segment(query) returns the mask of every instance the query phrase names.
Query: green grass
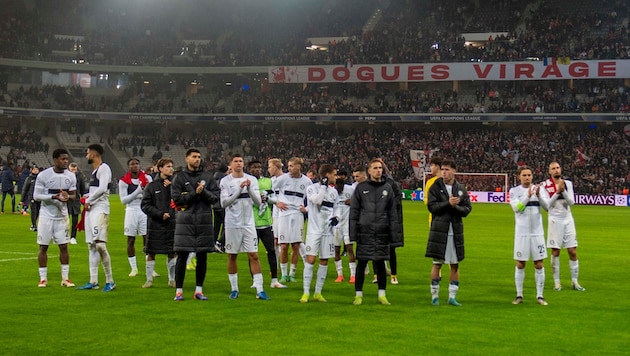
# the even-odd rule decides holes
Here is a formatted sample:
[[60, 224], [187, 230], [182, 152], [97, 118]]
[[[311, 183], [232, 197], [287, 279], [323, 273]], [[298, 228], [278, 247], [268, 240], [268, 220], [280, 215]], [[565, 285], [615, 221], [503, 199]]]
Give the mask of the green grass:
[[[230, 300], [225, 255], [211, 254], [204, 290], [210, 300], [206, 302], [193, 301], [194, 273], [187, 273], [184, 303], [173, 302], [174, 290], [166, 286], [165, 256], [158, 256], [156, 270], [164, 276], [155, 279], [154, 288], [142, 290], [143, 274], [130, 279], [122, 228], [123, 207], [113, 195], [109, 248], [118, 289], [111, 293], [60, 288], [58, 249], [52, 245], [49, 252], [49, 288], [38, 289], [35, 233], [28, 231], [29, 218], [10, 214], [0, 216], [0, 268], [3, 278], [0, 294], [2, 322], [0, 350], [3, 354], [251, 354], [354, 355], [411, 354], [627, 354], [630, 344], [628, 336], [630, 303], [628, 293], [630, 210], [626, 208], [576, 206], [574, 211], [579, 239], [580, 283], [588, 289], [583, 293], [570, 290], [568, 260], [564, 250], [560, 260], [564, 290], [554, 293], [548, 260], [545, 296], [550, 306], [543, 307], [536, 304], [532, 262], [527, 265], [525, 285], [525, 303], [515, 306], [510, 303], [514, 297], [513, 216], [508, 205], [476, 204], [466, 222], [466, 259], [461, 263], [460, 309], [445, 304], [447, 284], [442, 282], [442, 307], [430, 306], [429, 281], [430, 261], [424, 255], [428, 227], [426, 207], [421, 203], [405, 202], [405, 247], [398, 249], [400, 286], [388, 285], [388, 298], [393, 305], [383, 306], [376, 303], [376, 286], [366, 282], [364, 304], [359, 307], [351, 305], [355, 293], [351, 284], [334, 284], [335, 269], [331, 261], [324, 294], [329, 303], [297, 303], [301, 295], [301, 278], [286, 290], [266, 290], [273, 300], [266, 302], [254, 299], [245, 256], [239, 258], [241, 296], [236, 300]], [[71, 246], [71, 279], [78, 284], [88, 281], [87, 247], [81, 243]], [[269, 283], [268, 266], [262, 257], [266, 287]], [[139, 267], [143, 272], [144, 262], [140, 258]]]

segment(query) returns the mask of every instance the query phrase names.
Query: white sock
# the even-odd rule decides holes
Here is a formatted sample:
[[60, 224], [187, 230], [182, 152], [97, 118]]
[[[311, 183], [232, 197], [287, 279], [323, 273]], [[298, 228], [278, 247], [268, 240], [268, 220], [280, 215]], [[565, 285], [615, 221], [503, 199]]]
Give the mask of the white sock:
[[293, 264], [292, 265], [291, 263], [290, 268], [289, 276], [294, 277], [295, 277], [297, 265]]
[[349, 266], [350, 272], [351, 277], [355, 277], [356, 275], [356, 262], [349, 262]]
[[114, 283], [110, 255], [108, 251], [105, 243], [97, 243], [97, 248], [99, 252], [101, 257], [101, 261], [105, 275], [106, 279], [106, 283]]
[[432, 280], [430, 287], [430, 288], [432, 299], [435, 299], [439, 297], [440, 286], [439, 283], [439, 279], [435, 279], [437, 280]]
[[100, 255], [96, 248], [96, 245], [93, 243], [88, 244], [89, 254], [89, 263], [90, 279], [90, 283], [98, 284], [98, 278], [99, 270], [98, 270], [100, 259]]
[[176, 294], [183, 294], [183, 288], [176, 288]]
[[277, 278], [272, 278], [271, 283], [273, 285], [279, 283]]
[[128, 257], [128, 259], [130, 266], [132, 270], [137, 270], [137, 261], [136, 256], [130, 256], [132, 257]]
[[379, 298], [382, 297], [386, 296], [386, 290], [384, 289], [379, 289], [378, 292], [378, 296]]
[[320, 264], [318, 268], [317, 275], [317, 277], [314, 294], [321, 294], [326, 278], [327, 275], [328, 265], [322, 265]]
[[263, 277], [262, 273], [258, 273], [253, 275], [253, 280], [257, 293], [259, 293], [263, 291]]
[[153, 272], [155, 268], [155, 260], [151, 260], [153, 261], [146, 261], [146, 278], [147, 282], [152, 282], [153, 280]]
[[229, 281], [231, 286], [231, 290], [233, 291], [237, 291], [239, 290], [238, 285], [238, 274], [236, 273], [232, 274], [228, 274]]
[[61, 271], [62, 281], [65, 281], [69, 279], [69, 264], [62, 264], [61, 267]]
[[200, 286], [196, 286], [195, 289], [195, 293], [203, 293], [202, 288], [204, 287]]
[[313, 274], [314, 264], [311, 264], [307, 262], [304, 263], [303, 278], [303, 290], [304, 294], [310, 294], [310, 285], [312, 280]]
[[559, 256], [553, 256], [552, 254], [551, 259], [551, 265], [553, 274], [554, 282], [556, 284], [560, 283], [560, 264], [559, 266], [560, 261]]
[[572, 261], [571, 259], [569, 262], [570, 271], [572, 280], [573, 285], [574, 284], [578, 283], [579, 265], [579, 264], [578, 260]]
[[281, 275], [284, 276], [288, 276], [287, 269], [288, 271], [288, 264], [286, 263], [282, 263], [280, 264], [281, 270]]
[[544, 266], [543, 268], [535, 270], [535, 278], [536, 284], [537, 298], [543, 298], [543, 293], [545, 282], [545, 277]]
[[304, 262], [305, 262], [306, 256], [306, 248], [304, 243], [300, 243], [299, 248], [299, 253], [303, 261]]
[[458, 283], [458, 281], [452, 281], [449, 285], [449, 299], [455, 299], [459, 288]]
[[522, 297], [523, 295], [523, 286], [525, 275], [525, 271], [524, 269], [520, 269], [517, 267], [515, 267], [515, 275], [516, 295], [518, 297]]
[[334, 261], [336, 270], [338, 276], [343, 276], [343, 273], [342, 260], [337, 260], [339, 261]]
[[176, 257], [172, 258], [168, 258], [167, 256], [167, 265], [168, 277], [169, 281], [174, 281], [175, 279], [175, 270], [177, 258]]
[[47, 267], [39, 267], [39, 271], [40, 281], [43, 280], [47, 280]]

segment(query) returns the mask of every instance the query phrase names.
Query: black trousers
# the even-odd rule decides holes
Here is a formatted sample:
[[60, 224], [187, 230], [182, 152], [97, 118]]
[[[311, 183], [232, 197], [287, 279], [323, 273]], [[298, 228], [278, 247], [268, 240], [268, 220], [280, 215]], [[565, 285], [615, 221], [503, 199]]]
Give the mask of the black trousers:
[[[386, 290], [386, 275], [385, 260], [377, 260], [373, 262], [373, 266], [377, 275], [378, 285], [378, 289]], [[363, 260], [359, 259], [357, 262], [357, 266], [355, 284], [355, 291], [362, 291], [365, 278], [365, 269], [369, 260]]]
[[270, 268], [272, 278], [277, 278], [277, 271], [278, 267], [277, 264], [277, 257], [275, 252], [274, 243], [274, 239], [273, 232], [271, 227], [260, 229], [256, 229], [258, 238], [263, 244], [266, 250], [267, 257]]
[[[176, 288], [183, 288], [184, 281], [186, 272], [186, 263], [188, 258], [189, 252], [184, 252], [178, 251], [177, 256], [175, 276], [176, 282]], [[196, 267], [196, 286], [203, 286], [205, 280], [207, 268], [207, 252], [197, 252], [196, 255], [197, 262]]]

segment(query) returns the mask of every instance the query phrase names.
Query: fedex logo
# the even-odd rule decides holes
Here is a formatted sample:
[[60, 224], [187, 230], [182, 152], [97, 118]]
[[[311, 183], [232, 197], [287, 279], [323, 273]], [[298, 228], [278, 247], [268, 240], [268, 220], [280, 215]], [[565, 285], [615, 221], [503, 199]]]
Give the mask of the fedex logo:
[[505, 201], [505, 193], [501, 193], [489, 192], [487, 194], [487, 201], [489, 202], [504, 203]]

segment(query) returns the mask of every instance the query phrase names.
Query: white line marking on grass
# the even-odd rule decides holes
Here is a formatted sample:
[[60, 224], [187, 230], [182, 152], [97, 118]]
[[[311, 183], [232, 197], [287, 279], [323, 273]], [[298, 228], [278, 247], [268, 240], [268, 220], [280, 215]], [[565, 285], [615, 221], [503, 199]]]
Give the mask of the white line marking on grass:
[[4, 251], [0, 251], [0, 254], [13, 254], [20, 255], [18, 254], [25, 255], [31, 255], [34, 253], [32, 252], [20, 252]]
[[27, 258], [18, 258], [4, 259], [0, 259], [0, 262], [20, 261], [21, 260], [35, 260], [39, 257], [29, 257]]

